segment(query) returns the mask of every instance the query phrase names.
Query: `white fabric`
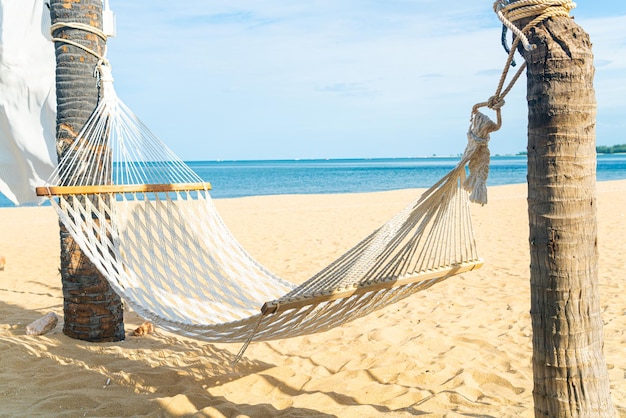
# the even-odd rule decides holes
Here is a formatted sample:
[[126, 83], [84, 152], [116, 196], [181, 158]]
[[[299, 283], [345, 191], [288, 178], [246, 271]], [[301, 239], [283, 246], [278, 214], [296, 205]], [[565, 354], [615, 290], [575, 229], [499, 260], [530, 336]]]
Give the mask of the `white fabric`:
[[35, 194], [35, 186], [43, 185], [56, 165], [55, 138], [56, 118], [55, 67], [54, 45], [50, 40], [50, 16], [44, 0], [0, 0], [0, 192], [16, 204], [30, 203], [41, 201]]

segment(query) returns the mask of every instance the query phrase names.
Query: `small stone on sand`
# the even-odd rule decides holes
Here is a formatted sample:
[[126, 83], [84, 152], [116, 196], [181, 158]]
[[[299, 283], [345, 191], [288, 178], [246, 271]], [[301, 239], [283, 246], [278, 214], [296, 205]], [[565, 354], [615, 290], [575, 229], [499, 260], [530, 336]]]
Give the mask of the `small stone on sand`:
[[50, 311], [49, 313], [38, 319], [33, 322], [26, 327], [26, 335], [42, 335], [50, 331], [55, 328], [58, 322], [58, 318], [56, 314]]
[[153, 333], [155, 329], [154, 325], [151, 322], [147, 321], [143, 323], [143, 324], [133, 331], [132, 335], [135, 336], [144, 336]]

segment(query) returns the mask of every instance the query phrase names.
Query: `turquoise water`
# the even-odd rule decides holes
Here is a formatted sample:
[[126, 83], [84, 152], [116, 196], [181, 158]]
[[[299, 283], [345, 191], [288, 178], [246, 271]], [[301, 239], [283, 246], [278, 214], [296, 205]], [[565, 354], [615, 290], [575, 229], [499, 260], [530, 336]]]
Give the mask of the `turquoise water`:
[[[347, 193], [379, 191], [412, 188], [425, 188], [431, 186], [457, 164], [458, 158], [437, 158], [352, 159], [310, 160], [226, 161], [196, 161], [188, 163], [201, 177], [212, 184], [212, 197], [217, 198], [225, 198], [262, 195], [291, 194]], [[516, 184], [526, 182], [526, 156], [496, 156], [491, 159], [488, 185]], [[598, 181], [626, 179], [626, 155], [622, 154], [616, 155], [598, 155], [597, 176]], [[14, 206], [4, 196], [0, 195], [0, 206]]]

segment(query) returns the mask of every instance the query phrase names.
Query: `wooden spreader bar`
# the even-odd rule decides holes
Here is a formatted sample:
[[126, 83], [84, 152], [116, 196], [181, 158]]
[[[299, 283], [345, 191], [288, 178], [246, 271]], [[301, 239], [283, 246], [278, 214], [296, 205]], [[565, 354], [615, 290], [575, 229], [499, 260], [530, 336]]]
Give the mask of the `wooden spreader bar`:
[[153, 193], [166, 192], [187, 191], [210, 190], [212, 186], [207, 182], [205, 183], [185, 183], [163, 184], [147, 184], [125, 185], [101, 185], [79, 186], [42, 186], [35, 189], [37, 196], [52, 196], [67, 195], [90, 194], [113, 194], [136, 193]]
[[262, 306], [261, 311], [263, 315], [267, 315], [297, 308], [313, 305], [338, 299], [348, 298], [352, 296], [406, 285], [421, 281], [436, 279], [444, 279], [454, 275], [474, 270], [480, 268], [484, 264], [482, 260], [476, 260], [478, 261], [459, 264], [439, 269], [422, 272], [415, 274], [402, 277], [396, 280], [361, 286], [352, 289], [335, 291], [327, 294], [282, 302], [278, 300], [267, 302]]

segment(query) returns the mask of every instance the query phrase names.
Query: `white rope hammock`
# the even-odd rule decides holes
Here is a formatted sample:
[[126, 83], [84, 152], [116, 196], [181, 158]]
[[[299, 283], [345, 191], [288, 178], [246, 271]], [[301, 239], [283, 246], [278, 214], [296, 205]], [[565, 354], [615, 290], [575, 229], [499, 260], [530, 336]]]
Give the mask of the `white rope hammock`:
[[[146, 127], [116, 95], [108, 63], [101, 57], [99, 66], [101, 98], [97, 107], [76, 139], [65, 152], [48, 185], [37, 189], [38, 194], [49, 196], [62, 221], [82, 250], [107, 279], [115, 290], [140, 315], [171, 331], [213, 342], [246, 342], [273, 339], [290, 337], [322, 331], [353, 320], [404, 298], [456, 274], [472, 270], [481, 266], [471, 225], [470, 200], [486, 203], [486, 182], [489, 161], [488, 134], [500, 128], [503, 99], [521, 72], [517, 72], [510, 86], [501, 90], [512, 58], [512, 50], [496, 94], [486, 102], [474, 106], [465, 153], [456, 167], [417, 199], [343, 255], [299, 286], [275, 275], [252, 258], [230, 233], [214, 207], [209, 194], [210, 187]], [[477, 110], [481, 105], [493, 109], [497, 115], [497, 124]], [[466, 179], [466, 165], [471, 172]]]
[[211, 341], [231, 342], [282, 338], [322, 331], [362, 316], [455, 274], [474, 269], [482, 264], [477, 252], [471, 226], [468, 192], [463, 189], [465, 166], [484, 144], [472, 145], [457, 167], [430, 189], [384, 225], [299, 287], [278, 277], [256, 262], [238, 243], [223, 223], [209, 196], [209, 186], [146, 128], [115, 94], [108, 65], [100, 65], [102, 99], [76, 140], [66, 152], [48, 186], [37, 189], [39, 193], [50, 197], [62, 221], [83, 251], [99, 269], [115, 289], [137, 313], [167, 329]]

